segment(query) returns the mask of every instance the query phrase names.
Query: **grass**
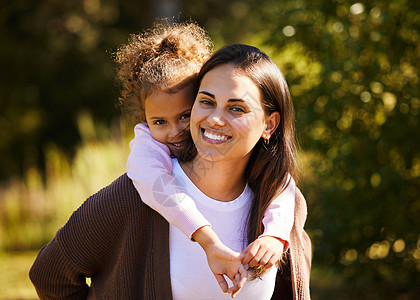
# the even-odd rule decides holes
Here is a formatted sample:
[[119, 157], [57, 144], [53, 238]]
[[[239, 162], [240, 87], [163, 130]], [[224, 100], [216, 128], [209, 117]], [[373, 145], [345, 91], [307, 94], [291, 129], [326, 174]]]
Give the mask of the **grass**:
[[0, 189], [0, 251], [22, 251], [36, 249], [51, 239], [54, 234], [66, 221], [70, 215], [86, 198], [111, 182], [125, 172], [125, 165], [129, 150], [129, 138], [125, 138], [120, 130], [105, 134], [106, 138], [99, 139], [97, 132], [101, 132], [101, 128], [95, 128], [92, 120], [87, 114], [79, 118], [79, 126], [82, 133], [83, 143], [78, 149], [72, 162], [55, 146], [51, 145], [45, 150], [46, 164], [46, 174], [41, 174], [39, 170], [32, 168], [28, 169], [24, 178], [11, 180], [8, 185]]
[[15, 299], [38, 299], [36, 292], [29, 279], [28, 274], [30, 268], [37, 255], [38, 251], [28, 251], [30, 252], [4, 253], [0, 254], [0, 280], [1, 284], [0, 291], [0, 299], [10, 300]]
[[95, 125], [89, 115], [83, 113], [79, 119], [79, 129], [84, 140], [71, 161], [56, 147], [52, 144], [45, 149], [46, 165], [46, 171], [45, 175], [35, 168], [29, 168], [23, 178], [10, 180], [6, 185], [0, 187], [0, 299], [39, 299], [28, 277], [29, 270], [40, 248], [52, 238], [57, 230], [66, 222], [70, 215], [86, 198], [111, 182], [125, 172], [125, 165], [129, 150], [128, 144], [132, 134], [131, 130], [126, 134], [124, 125], [118, 126], [110, 131]]

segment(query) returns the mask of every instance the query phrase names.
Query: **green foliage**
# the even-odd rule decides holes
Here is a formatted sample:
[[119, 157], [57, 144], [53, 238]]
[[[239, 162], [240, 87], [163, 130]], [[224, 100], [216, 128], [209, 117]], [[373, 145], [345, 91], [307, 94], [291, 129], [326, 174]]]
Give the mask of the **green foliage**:
[[28, 271], [33, 263], [37, 255], [37, 252], [13, 253], [2, 253], [0, 250], [0, 280], [2, 283], [2, 287], [0, 290], [0, 299], [38, 299], [35, 289], [30, 281], [28, 274]]
[[66, 222], [70, 215], [86, 198], [111, 182], [125, 172], [125, 165], [128, 154], [128, 138], [115, 127], [111, 135], [104, 141], [98, 141], [96, 134], [102, 130], [94, 126], [91, 116], [85, 113], [78, 118], [78, 125], [84, 138], [83, 145], [77, 149], [73, 160], [69, 161], [66, 155], [57, 148], [54, 144], [50, 144], [46, 151], [46, 167], [45, 180], [36, 168], [29, 168], [22, 180], [12, 180], [8, 186], [0, 189], [1, 200], [0, 207], [0, 251], [17, 251], [37, 249], [51, 239], [59, 228]]
[[282, 68], [289, 82], [297, 113], [297, 128], [303, 150], [303, 188], [309, 202], [308, 226], [315, 246], [314, 264], [329, 266], [346, 277], [348, 287], [370, 288], [389, 296], [388, 292], [398, 290], [413, 295], [420, 278], [420, 160], [419, 150], [420, 140], [416, 137], [419, 128], [420, 94], [419, 74], [420, 66], [420, 5], [413, 1], [372, 1], [371, 2], [319, 1], [265, 1], [256, 14], [264, 24], [265, 44], [278, 51], [277, 61]]
[[3, 1], [0, 7], [0, 70], [0, 128], [0, 182], [11, 175], [23, 175], [27, 168], [45, 166], [43, 150], [51, 141], [67, 154], [73, 154], [80, 141], [76, 124], [79, 111], [88, 110], [97, 122], [108, 124], [110, 119], [118, 117], [120, 112], [116, 108], [118, 93], [113, 87], [114, 65], [111, 56], [118, 46], [128, 40], [129, 34], [139, 31], [154, 19], [149, 9], [145, 9], [145, 1], [119, 2], [115, 0], [77, 0], [73, 1], [37, 0], [20, 0], [18, 1]]

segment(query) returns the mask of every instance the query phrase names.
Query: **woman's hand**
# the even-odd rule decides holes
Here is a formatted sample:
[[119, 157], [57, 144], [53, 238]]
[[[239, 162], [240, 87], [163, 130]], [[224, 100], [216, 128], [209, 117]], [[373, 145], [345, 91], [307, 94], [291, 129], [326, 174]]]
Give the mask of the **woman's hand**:
[[[206, 253], [209, 266], [223, 292], [227, 293], [231, 293], [233, 299], [238, 294], [245, 283], [247, 279], [248, 274], [241, 262], [242, 258], [241, 254], [232, 250], [221, 242], [214, 231], [210, 227], [206, 226], [196, 231], [193, 235], [193, 239], [198, 242]], [[233, 286], [229, 287], [224, 275], [225, 275], [232, 281]]]
[[267, 269], [272, 267], [280, 258], [283, 252], [285, 242], [282, 240], [274, 237], [268, 236], [264, 236], [257, 239], [253, 242], [245, 249], [243, 251], [241, 255], [243, 257], [242, 264], [250, 267], [254, 267], [260, 265]]

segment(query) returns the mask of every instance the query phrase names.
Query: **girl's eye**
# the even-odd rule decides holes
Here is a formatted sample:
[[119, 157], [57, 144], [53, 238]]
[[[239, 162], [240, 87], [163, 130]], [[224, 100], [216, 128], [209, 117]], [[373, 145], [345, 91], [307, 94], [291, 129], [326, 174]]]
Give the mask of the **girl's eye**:
[[190, 113], [186, 113], [186, 114], [181, 115], [180, 120], [183, 120], [191, 118], [190, 117]]
[[157, 120], [152, 124], [157, 125], [161, 125], [166, 124], [166, 121], [164, 120]]

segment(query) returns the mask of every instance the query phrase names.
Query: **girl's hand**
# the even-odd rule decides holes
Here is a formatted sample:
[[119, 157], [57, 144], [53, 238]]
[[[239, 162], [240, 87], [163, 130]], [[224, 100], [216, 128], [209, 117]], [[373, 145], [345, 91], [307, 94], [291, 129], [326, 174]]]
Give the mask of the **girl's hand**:
[[[221, 288], [224, 293], [230, 293], [233, 299], [238, 294], [245, 283], [247, 279], [248, 275], [247, 271], [241, 263], [242, 258], [241, 254], [232, 250], [223, 244], [211, 228], [207, 226], [196, 231], [193, 235], [193, 239], [198, 242], [206, 253], [209, 266]], [[225, 275], [232, 281], [233, 286], [229, 287], [228, 283], [223, 275]]]
[[[233, 299], [238, 294], [246, 281], [248, 276], [247, 271], [244, 267], [241, 262], [242, 256], [238, 253], [233, 251], [222, 243], [220, 243], [209, 245], [205, 250], [209, 266], [221, 288], [223, 292], [231, 293]], [[228, 283], [223, 275], [225, 275], [232, 281], [234, 285], [228, 288]]]
[[253, 242], [242, 252], [241, 256], [243, 256], [242, 264], [250, 267], [254, 267], [260, 265], [268, 269], [272, 267], [280, 258], [283, 252], [285, 242], [282, 240], [274, 237], [268, 236], [264, 236], [257, 239]]

